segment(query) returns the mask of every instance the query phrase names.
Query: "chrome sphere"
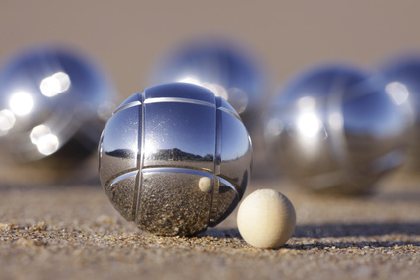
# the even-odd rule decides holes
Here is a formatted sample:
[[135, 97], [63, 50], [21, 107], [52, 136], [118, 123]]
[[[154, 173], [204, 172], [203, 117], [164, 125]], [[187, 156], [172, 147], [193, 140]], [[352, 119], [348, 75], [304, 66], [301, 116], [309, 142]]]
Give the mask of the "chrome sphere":
[[241, 198], [249, 181], [252, 150], [251, 142], [246, 129], [235, 111], [223, 98], [215, 97], [213, 93], [202, 87], [183, 83], [174, 83], [148, 88], [142, 93], [136, 93], [124, 101], [115, 111], [106, 124], [100, 144], [99, 154], [100, 160], [99, 172], [101, 181], [107, 195], [115, 208], [129, 221], [134, 221], [142, 229], [160, 235], [191, 235], [204, 230], [209, 226], [215, 226], [231, 213]]
[[12, 162], [16, 161], [25, 162], [37, 160], [55, 155], [65, 147], [73, 150], [64, 158], [79, 156], [80, 151], [92, 152], [96, 149], [105, 120], [107, 111], [113, 92], [104, 75], [83, 56], [60, 48], [46, 47], [33, 49], [13, 57], [3, 68], [0, 73], [0, 147], [3, 155], [9, 155]]
[[400, 165], [404, 158], [405, 141], [411, 122], [399, 108], [401, 104], [398, 99], [385, 92], [382, 80], [375, 78], [370, 78], [360, 70], [340, 65], [332, 65], [310, 70], [289, 83], [273, 103], [265, 129], [265, 135], [271, 150], [285, 174], [298, 183], [312, 190], [346, 193], [356, 193], [364, 191], [378, 181], [383, 175]]
[[385, 90], [395, 98], [397, 102], [403, 104], [402, 109], [405, 109], [406, 114], [410, 115], [411, 113], [414, 122], [412, 136], [410, 139], [408, 153], [408, 167], [415, 170], [418, 170], [420, 163], [420, 84], [420, 56], [407, 56], [397, 58], [383, 66], [378, 72], [379, 77], [386, 81]]
[[241, 116], [245, 124], [249, 129], [259, 116], [259, 111], [265, 91], [263, 79], [261, 72], [257, 65], [251, 57], [240, 49], [232, 45], [217, 40], [212, 42], [206, 41], [199, 41], [193, 42], [175, 51], [165, 59], [155, 73], [155, 82], [160, 83], [181, 82], [190, 83], [202, 86], [212, 91], [215, 95], [223, 97], [230, 103]]

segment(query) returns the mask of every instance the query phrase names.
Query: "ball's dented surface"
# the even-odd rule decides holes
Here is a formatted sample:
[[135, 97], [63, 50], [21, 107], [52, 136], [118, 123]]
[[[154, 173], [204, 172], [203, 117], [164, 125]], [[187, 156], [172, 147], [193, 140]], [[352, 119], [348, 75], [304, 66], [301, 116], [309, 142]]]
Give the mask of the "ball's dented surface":
[[235, 111], [223, 98], [217, 97], [205, 88], [189, 84], [175, 83], [148, 88], [142, 93], [134, 94], [123, 102], [116, 110], [106, 124], [100, 144], [100, 178], [106, 193], [114, 206], [127, 220], [134, 221], [142, 229], [160, 235], [192, 235], [220, 222], [233, 210], [242, 196], [249, 181], [252, 150], [250, 139], [246, 129]]
[[239, 208], [237, 217], [237, 221], [239, 232], [246, 242], [255, 247], [260, 248], [277, 248], [285, 244], [289, 238], [293, 235], [296, 223], [296, 215], [294, 207], [288, 198], [279, 192], [272, 189], [259, 189], [250, 194], [244, 199]]
[[384, 88], [384, 81], [377, 77], [370, 77], [362, 71], [351, 67], [339, 65], [330, 65], [308, 71], [289, 83], [273, 102], [265, 128], [265, 135], [274, 159], [285, 174], [296, 182], [312, 190], [345, 193], [360, 193], [373, 185], [386, 173], [393, 170], [404, 161], [406, 140], [412, 122], [401, 109], [403, 99], [390, 95]]

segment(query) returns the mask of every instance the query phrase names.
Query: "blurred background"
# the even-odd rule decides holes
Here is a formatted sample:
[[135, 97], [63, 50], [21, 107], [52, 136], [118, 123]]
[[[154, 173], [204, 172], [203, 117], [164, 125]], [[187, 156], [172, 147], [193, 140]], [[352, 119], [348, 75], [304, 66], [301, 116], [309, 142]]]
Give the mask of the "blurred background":
[[342, 61], [367, 66], [378, 63], [389, 56], [405, 51], [420, 49], [420, 40], [418, 34], [420, 2], [416, 1], [285, 1], [85, 1], [23, 1], [1, 0], [0, 5], [0, 64], [5, 62], [8, 56], [32, 45], [54, 43], [72, 46], [90, 55], [103, 66], [112, 79], [121, 97], [125, 97], [148, 86], [148, 81], [153, 67], [157, 60], [175, 46], [193, 38], [210, 35], [222, 36], [237, 41], [255, 53], [265, 66], [275, 88], [286, 79], [308, 66], [327, 61]]

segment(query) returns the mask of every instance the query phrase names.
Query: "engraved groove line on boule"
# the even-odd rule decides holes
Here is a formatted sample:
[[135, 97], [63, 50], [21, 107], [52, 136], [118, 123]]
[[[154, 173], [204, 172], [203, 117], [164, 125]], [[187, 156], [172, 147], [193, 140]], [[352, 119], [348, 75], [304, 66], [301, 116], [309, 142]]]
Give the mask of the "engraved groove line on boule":
[[[139, 116], [138, 126], [141, 125], [141, 129], [138, 129], [138, 135], [137, 139], [138, 144], [137, 151], [137, 165], [138, 173], [136, 178], [134, 195], [133, 198], [133, 205], [132, 209], [134, 220], [136, 220], [138, 213], [140, 200], [142, 183], [143, 177], [142, 170], [144, 162], [144, 152], [145, 134], [144, 136], [145, 129], [144, 124], [145, 116], [145, 112], [146, 106], [141, 106], [141, 113]], [[144, 104], [145, 96], [145, 90], [139, 96], [142, 104]]]

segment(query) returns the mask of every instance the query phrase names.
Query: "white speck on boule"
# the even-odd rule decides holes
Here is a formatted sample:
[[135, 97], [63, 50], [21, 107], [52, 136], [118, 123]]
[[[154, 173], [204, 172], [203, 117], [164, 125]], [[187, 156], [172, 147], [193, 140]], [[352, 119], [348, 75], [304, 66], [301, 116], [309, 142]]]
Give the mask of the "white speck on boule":
[[244, 199], [239, 208], [237, 218], [237, 223], [239, 231], [244, 240], [251, 245], [258, 248], [269, 248], [274, 249], [284, 245], [294, 232], [296, 221], [296, 215], [294, 207], [288, 198], [279, 192], [272, 189], [261, 189], [253, 192]]

